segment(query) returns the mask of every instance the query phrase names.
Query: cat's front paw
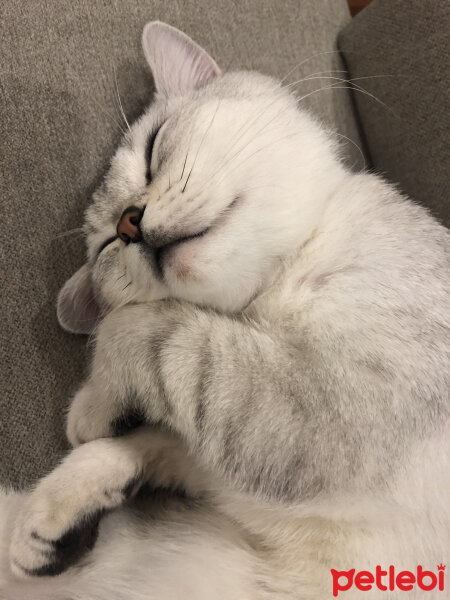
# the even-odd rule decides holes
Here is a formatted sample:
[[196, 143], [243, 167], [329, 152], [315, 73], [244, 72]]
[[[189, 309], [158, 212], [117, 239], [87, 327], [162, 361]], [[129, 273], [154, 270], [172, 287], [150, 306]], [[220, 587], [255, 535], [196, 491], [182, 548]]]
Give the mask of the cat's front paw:
[[58, 575], [77, 562], [82, 556], [93, 548], [95, 544], [101, 512], [90, 514], [71, 524], [67, 523], [67, 529], [63, 530], [61, 526], [64, 519], [59, 525], [56, 519], [52, 518], [51, 508], [45, 508], [41, 516], [35, 513], [27, 521], [22, 523], [15, 531], [11, 546], [10, 561], [12, 570], [18, 577], [47, 576], [53, 576]]
[[138, 484], [142, 466], [132, 454], [125, 452], [116, 440], [106, 439], [86, 444], [74, 450], [61, 465], [41, 481], [24, 503], [14, 525], [10, 549], [11, 570], [19, 577], [58, 575], [74, 564], [95, 545], [99, 521], [105, 512], [122, 504]]
[[113, 402], [108, 400], [103, 394], [98, 392], [92, 385], [88, 383], [75, 395], [69, 410], [67, 419], [66, 434], [69, 441], [74, 447], [86, 442], [113, 435], [113, 430], [112, 423], [117, 417], [114, 408]]

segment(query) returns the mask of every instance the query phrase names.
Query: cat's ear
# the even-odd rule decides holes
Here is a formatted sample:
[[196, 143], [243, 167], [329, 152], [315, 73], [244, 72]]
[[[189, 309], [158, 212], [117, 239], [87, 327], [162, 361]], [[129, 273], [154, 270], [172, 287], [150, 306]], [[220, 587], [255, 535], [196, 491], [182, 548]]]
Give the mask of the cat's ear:
[[99, 321], [101, 314], [100, 308], [95, 298], [92, 285], [90, 269], [87, 265], [83, 265], [65, 284], [58, 295], [57, 304], [57, 317], [60, 324], [64, 329], [72, 333], [85, 334], [90, 334], [94, 329]]
[[185, 34], [171, 26], [158, 21], [146, 23], [143, 31], [142, 44], [144, 53], [153, 75], [157, 92], [167, 97], [174, 95], [180, 95], [188, 91], [203, 87], [220, 74], [220, 69], [206, 51]]

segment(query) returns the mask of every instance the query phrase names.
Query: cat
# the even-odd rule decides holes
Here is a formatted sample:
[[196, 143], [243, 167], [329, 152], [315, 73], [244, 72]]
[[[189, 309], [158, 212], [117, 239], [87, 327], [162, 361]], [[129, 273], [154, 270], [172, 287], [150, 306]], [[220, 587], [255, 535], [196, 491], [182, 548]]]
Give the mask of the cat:
[[[166, 24], [152, 21], [143, 30], [143, 49], [157, 89], [155, 100], [125, 136], [86, 214], [87, 263], [67, 281], [58, 298], [58, 318], [64, 329], [96, 336], [90, 376], [72, 400], [66, 430], [74, 450], [28, 494], [4, 493], [2, 500], [0, 584], [2, 598], [91, 600], [214, 599], [236, 600], [361, 598], [351, 572], [393, 565], [397, 570], [434, 569], [447, 559], [450, 544], [449, 419], [449, 233], [433, 217], [375, 174], [350, 172], [342, 163], [335, 141], [277, 80], [254, 72], [221, 73], [215, 61], [188, 36]], [[388, 593], [366, 581], [369, 598], [403, 598], [399, 587]], [[408, 598], [425, 597], [415, 584]], [[436, 587], [426, 598], [445, 597]]]

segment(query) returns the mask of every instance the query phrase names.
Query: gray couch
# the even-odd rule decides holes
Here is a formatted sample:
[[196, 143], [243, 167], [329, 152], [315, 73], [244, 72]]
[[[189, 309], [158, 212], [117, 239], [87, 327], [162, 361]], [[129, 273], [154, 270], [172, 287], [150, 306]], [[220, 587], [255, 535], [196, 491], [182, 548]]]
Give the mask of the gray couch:
[[[449, 165], [444, 162], [450, 114], [445, 109], [450, 24], [446, 3], [417, 0], [376, 0], [351, 22], [345, 0], [110, 0], [33, 0], [2, 0], [1, 83], [1, 181], [2, 338], [0, 416], [0, 483], [23, 487], [49, 470], [66, 450], [63, 415], [70, 397], [85, 373], [87, 358], [86, 339], [66, 334], [57, 325], [54, 300], [62, 283], [82, 263], [84, 248], [78, 229], [91, 193], [103, 175], [120, 135], [121, 122], [117, 105], [115, 79], [127, 118], [137, 117], [152, 96], [152, 81], [140, 52], [140, 33], [145, 22], [158, 18], [181, 28], [209, 50], [223, 68], [253, 68], [282, 78], [295, 65], [287, 80], [291, 82], [317, 72], [346, 69], [359, 83], [389, 108], [363, 93], [352, 94], [346, 89], [327, 89], [310, 95], [302, 102], [324, 121], [365, 150], [367, 167], [380, 171], [448, 224], [450, 215], [447, 198]], [[361, 169], [364, 163], [356, 147], [342, 138], [345, 157], [352, 169]], [[330, 79], [315, 79], [297, 84], [299, 97], [330, 85]]]

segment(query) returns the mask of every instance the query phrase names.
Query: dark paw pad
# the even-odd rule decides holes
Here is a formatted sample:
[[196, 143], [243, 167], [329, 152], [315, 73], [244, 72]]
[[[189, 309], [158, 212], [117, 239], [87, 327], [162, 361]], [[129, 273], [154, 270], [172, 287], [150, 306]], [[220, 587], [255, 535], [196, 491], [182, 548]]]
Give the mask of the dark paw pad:
[[48, 548], [44, 551], [48, 562], [44, 565], [32, 571], [27, 571], [28, 575], [39, 576], [55, 576], [60, 574], [79, 561], [79, 559], [94, 547], [98, 536], [98, 527], [100, 519], [104, 511], [82, 518], [84, 519], [75, 525], [60, 538], [57, 541], [45, 540], [36, 533], [32, 534], [34, 538], [46, 544]]

